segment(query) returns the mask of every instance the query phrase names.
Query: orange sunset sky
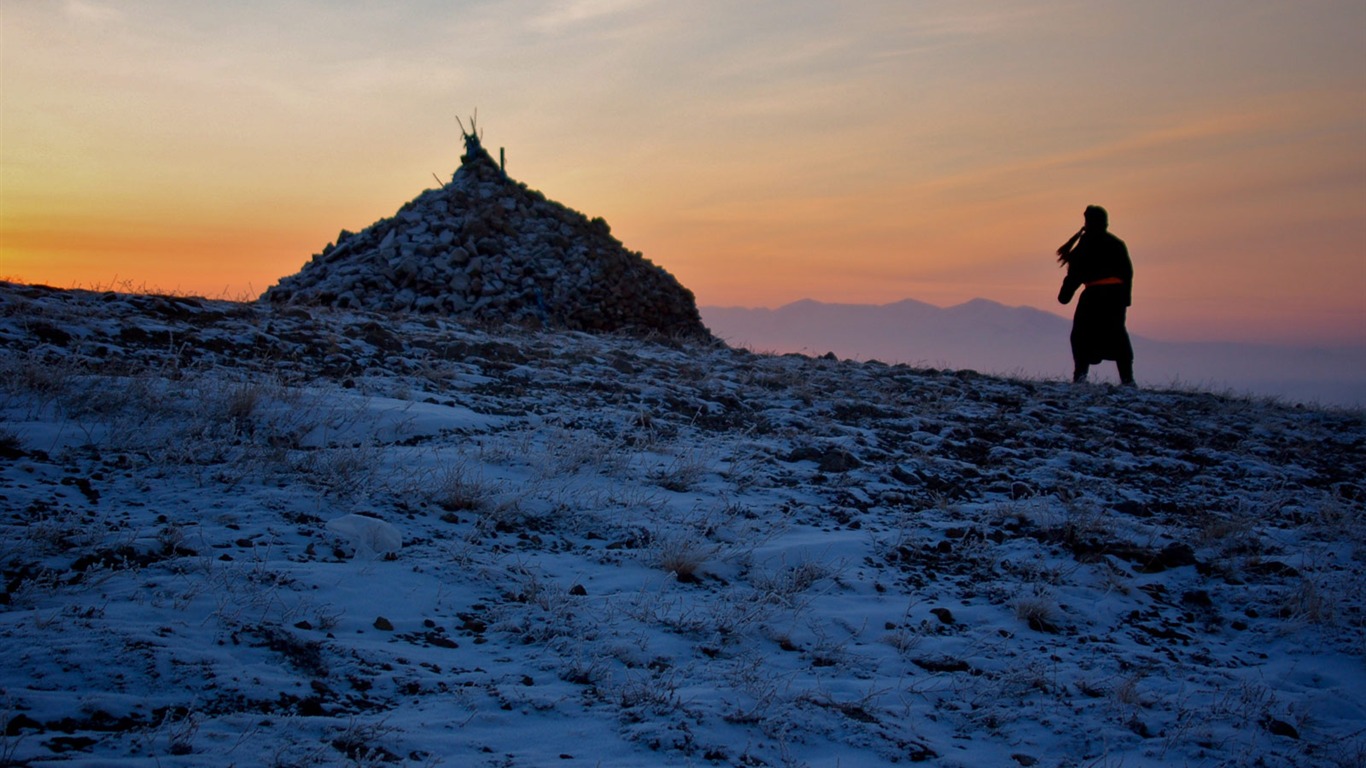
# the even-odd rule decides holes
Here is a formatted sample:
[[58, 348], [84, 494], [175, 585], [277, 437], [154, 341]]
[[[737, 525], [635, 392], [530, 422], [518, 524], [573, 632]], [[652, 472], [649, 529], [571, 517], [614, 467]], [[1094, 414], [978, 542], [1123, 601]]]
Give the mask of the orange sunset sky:
[[1366, 344], [1366, 3], [1359, 0], [1043, 0], [1036, 2], [877, 0], [595, 0], [353, 1], [0, 0], [0, 277], [31, 282], [249, 298], [300, 267], [343, 229], [362, 229], [453, 173], [462, 151], [457, 121], [477, 109], [486, 147], [506, 147], [509, 175], [590, 217], [603, 216], [623, 242], [675, 274], [706, 305], [771, 307], [801, 299], [882, 304], [910, 297], [945, 306], [977, 297], [1060, 312], [1053, 250], [1077, 229], [1087, 203], [1108, 207], [1113, 231], [1128, 242], [1137, 271], [1130, 330], [1158, 338]]

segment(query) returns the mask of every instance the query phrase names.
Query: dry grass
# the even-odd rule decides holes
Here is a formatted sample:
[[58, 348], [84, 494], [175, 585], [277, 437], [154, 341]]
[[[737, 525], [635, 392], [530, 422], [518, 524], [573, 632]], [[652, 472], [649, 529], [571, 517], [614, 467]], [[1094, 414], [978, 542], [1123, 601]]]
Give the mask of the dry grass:
[[1030, 628], [1040, 632], [1055, 633], [1060, 631], [1060, 623], [1062, 619], [1062, 614], [1055, 600], [1041, 595], [1034, 595], [1017, 599], [1013, 606], [1016, 617], [1027, 624]]
[[691, 532], [686, 531], [678, 533], [664, 533], [652, 538], [652, 556], [657, 566], [666, 572], [673, 574], [679, 582], [692, 583], [699, 581], [703, 566], [718, 552], [719, 547]]

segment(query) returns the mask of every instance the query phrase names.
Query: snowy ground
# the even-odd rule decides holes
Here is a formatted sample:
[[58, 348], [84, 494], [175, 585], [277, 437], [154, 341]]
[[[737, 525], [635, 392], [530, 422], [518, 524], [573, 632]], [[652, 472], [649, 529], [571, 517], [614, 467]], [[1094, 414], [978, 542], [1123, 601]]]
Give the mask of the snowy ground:
[[578, 334], [464, 327], [438, 318], [268, 309], [251, 304], [106, 293], [62, 292], [0, 283], [0, 765], [259, 766], [877, 766], [920, 761], [939, 766], [1358, 766], [1366, 762], [1366, 433], [1362, 415], [1187, 392], [1134, 391]]

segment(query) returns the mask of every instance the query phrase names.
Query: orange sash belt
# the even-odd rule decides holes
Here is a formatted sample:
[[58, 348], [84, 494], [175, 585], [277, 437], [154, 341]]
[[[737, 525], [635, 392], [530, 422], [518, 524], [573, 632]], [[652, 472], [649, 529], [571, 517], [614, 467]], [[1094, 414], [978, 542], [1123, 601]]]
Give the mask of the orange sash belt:
[[1116, 277], [1111, 277], [1084, 283], [1087, 288], [1098, 286], [1111, 285], [1121, 285], [1125, 282], [1123, 279]]

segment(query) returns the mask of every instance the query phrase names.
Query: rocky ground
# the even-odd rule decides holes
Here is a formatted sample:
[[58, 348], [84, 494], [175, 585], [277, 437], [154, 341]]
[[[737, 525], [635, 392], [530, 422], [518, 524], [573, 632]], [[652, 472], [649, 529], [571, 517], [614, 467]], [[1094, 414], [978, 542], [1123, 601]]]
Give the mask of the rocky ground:
[[751, 352], [700, 342], [468, 325], [447, 317], [0, 286], [0, 765], [878, 766], [914, 762], [945, 766], [1360, 766], [1366, 759], [1366, 425], [1360, 412], [1305, 409], [1189, 391], [1136, 390]]

